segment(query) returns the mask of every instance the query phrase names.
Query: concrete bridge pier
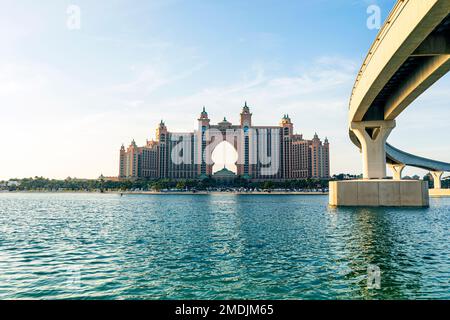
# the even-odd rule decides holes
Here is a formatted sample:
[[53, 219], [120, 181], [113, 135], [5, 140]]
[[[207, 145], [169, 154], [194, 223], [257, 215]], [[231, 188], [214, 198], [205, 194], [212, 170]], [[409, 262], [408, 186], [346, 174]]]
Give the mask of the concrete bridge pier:
[[443, 174], [443, 171], [431, 171], [430, 174], [432, 175], [434, 182], [434, 189], [441, 189], [441, 178]]
[[441, 180], [444, 171], [440, 171], [436, 170], [434, 171], [430, 171], [431, 176], [432, 175], [434, 182], [434, 188], [429, 190], [429, 192], [430, 196], [435, 197], [450, 197], [450, 189], [442, 189]]
[[330, 181], [330, 187], [329, 202], [331, 206], [404, 206], [425, 207], [429, 205], [429, 195], [426, 181], [410, 180], [401, 180], [401, 172], [404, 166], [395, 166], [395, 180], [387, 179], [386, 173], [386, 140], [392, 130], [395, 126], [395, 120], [377, 120], [375, 121], [360, 121], [351, 123], [351, 129], [358, 139], [360, 143], [363, 163], [363, 179], [359, 180], [343, 181]]
[[385, 148], [387, 139], [390, 133], [395, 126], [395, 120], [384, 120], [380, 121], [371, 121], [351, 122], [351, 129], [360, 141], [363, 164], [363, 179], [382, 179], [386, 178], [386, 152]]
[[402, 178], [402, 172], [406, 166], [403, 164], [389, 164], [389, 166], [393, 174], [393, 179], [396, 180], [401, 180]]

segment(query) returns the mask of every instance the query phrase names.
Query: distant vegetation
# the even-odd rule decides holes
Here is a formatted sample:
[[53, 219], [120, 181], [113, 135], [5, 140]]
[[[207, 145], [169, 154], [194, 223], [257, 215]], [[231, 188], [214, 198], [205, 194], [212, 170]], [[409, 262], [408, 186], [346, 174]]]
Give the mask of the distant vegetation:
[[0, 183], [0, 189], [13, 191], [107, 191], [152, 190], [157, 191], [169, 189], [192, 190], [203, 190], [215, 188], [239, 188], [269, 190], [272, 189], [323, 189], [328, 188], [328, 180], [310, 179], [286, 181], [282, 182], [270, 181], [263, 181], [253, 182], [243, 179], [237, 178], [232, 182], [222, 183], [216, 180], [209, 178], [202, 180], [171, 180], [167, 179], [149, 180], [133, 180], [113, 181], [103, 178], [93, 180], [83, 179], [69, 178], [62, 180], [49, 179], [41, 177], [18, 179], [9, 180], [16, 182], [12, 184]]
[[[167, 179], [147, 180], [134, 180], [112, 181], [102, 176], [98, 179], [87, 179], [67, 178], [63, 180], [50, 179], [39, 177], [20, 179], [12, 179], [8, 181], [0, 181], [0, 190], [19, 191], [125, 191], [137, 190], [148, 191], [152, 190], [157, 191], [172, 189], [185, 190], [201, 190], [227, 188], [237, 188], [265, 190], [283, 189], [288, 190], [309, 190], [316, 189], [320, 190], [328, 188], [328, 180], [316, 179], [291, 180], [287, 181], [249, 181], [244, 179], [238, 178], [231, 182], [224, 183], [210, 178], [202, 180], [171, 180]], [[333, 175], [332, 180], [338, 180], [355, 179], [360, 177], [346, 174]], [[442, 179], [442, 188], [450, 188], [450, 179]], [[429, 181], [431, 189], [433, 186], [433, 182], [427, 174], [423, 179]]]

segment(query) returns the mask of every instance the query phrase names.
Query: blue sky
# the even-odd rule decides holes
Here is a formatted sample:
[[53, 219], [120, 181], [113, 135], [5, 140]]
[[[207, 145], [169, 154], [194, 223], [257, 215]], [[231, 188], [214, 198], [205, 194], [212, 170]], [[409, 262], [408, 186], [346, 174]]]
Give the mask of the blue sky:
[[[117, 175], [119, 146], [123, 143], [128, 144], [134, 138], [139, 145], [154, 137], [155, 125], [163, 118], [171, 131], [192, 131], [195, 127], [198, 114], [204, 104], [214, 123], [225, 117], [235, 123], [243, 103], [247, 101], [253, 112], [255, 125], [276, 125], [284, 113], [289, 113], [298, 132], [310, 139], [316, 130], [320, 137], [330, 138], [332, 172], [361, 173], [361, 163], [358, 150], [349, 142], [347, 134], [347, 111], [349, 95], [358, 69], [377, 32], [366, 27], [367, 7], [372, 4], [380, 5], [383, 20], [395, 2], [391, 0], [240, 1], [174, 0], [132, 1], [113, 0], [105, 1], [19, 1], [3, 0], [0, 15], [0, 145], [2, 152], [0, 159], [0, 179], [40, 175], [58, 178], [70, 176], [94, 178], [100, 175]], [[448, 129], [449, 109], [444, 106], [450, 99], [449, 88], [450, 80], [447, 74], [398, 118], [398, 124], [388, 141], [398, 147], [408, 151], [450, 162], [450, 148], [443, 139]], [[81, 9], [81, 30], [67, 29], [67, 8], [71, 3]], [[433, 124], [435, 128], [423, 134], [423, 128]], [[407, 169], [406, 174], [425, 172], [414, 169]]]

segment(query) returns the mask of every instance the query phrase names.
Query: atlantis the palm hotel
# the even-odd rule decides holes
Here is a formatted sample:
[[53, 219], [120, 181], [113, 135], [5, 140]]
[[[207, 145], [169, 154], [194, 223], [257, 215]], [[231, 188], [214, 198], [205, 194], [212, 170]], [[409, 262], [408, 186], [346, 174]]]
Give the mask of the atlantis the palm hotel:
[[[180, 133], [170, 132], [162, 120], [156, 130], [156, 140], [147, 141], [146, 145], [139, 147], [133, 140], [127, 149], [122, 145], [120, 152], [120, 164], [119, 179], [202, 179], [210, 177], [220, 179], [232, 179], [238, 177], [251, 180], [276, 180], [276, 181], [313, 178], [328, 179], [330, 175], [329, 143], [326, 137], [323, 144], [316, 133], [311, 140], [304, 139], [302, 134], [294, 134], [294, 127], [288, 115], [283, 116], [278, 126], [255, 126], [252, 122], [252, 114], [246, 102], [240, 114], [240, 124], [234, 125], [225, 119], [216, 125], [211, 124], [208, 115], [204, 107], [198, 119], [198, 130], [187, 133]], [[212, 151], [223, 141], [227, 141], [236, 149], [238, 156], [236, 164], [236, 173], [224, 168], [213, 173]]]

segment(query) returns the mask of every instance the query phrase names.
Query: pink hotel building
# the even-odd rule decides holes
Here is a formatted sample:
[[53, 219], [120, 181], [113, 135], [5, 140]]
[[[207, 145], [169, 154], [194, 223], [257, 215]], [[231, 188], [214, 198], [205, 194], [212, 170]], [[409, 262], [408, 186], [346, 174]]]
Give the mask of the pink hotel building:
[[[168, 131], [167, 127], [162, 120], [156, 130], [156, 140], [148, 141], [145, 146], [138, 147], [133, 139], [127, 149], [123, 144], [120, 150], [120, 160], [119, 179], [158, 179], [162, 178], [175, 179], [200, 179], [208, 177], [214, 178], [213, 163], [208, 160], [214, 148], [208, 145], [214, 142], [214, 135], [208, 134], [211, 130], [220, 135], [235, 147], [239, 158], [236, 164], [237, 169], [236, 176], [253, 180], [282, 180], [315, 178], [326, 179], [330, 177], [329, 143], [326, 137], [323, 143], [316, 133], [312, 140], [305, 140], [301, 134], [294, 134], [293, 124], [288, 115], [284, 115], [278, 126], [253, 126], [252, 121], [252, 114], [246, 102], [240, 115], [240, 124], [234, 125], [225, 119], [216, 125], [211, 124], [207, 113], [204, 107], [198, 119], [199, 129], [194, 132], [181, 134]], [[174, 148], [178, 148], [182, 140], [184, 148], [180, 153], [177, 149], [175, 154], [181, 154], [183, 158], [182, 162], [173, 161]], [[229, 132], [234, 132], [233, 137], [229, 138]], [[271, 166], [271, 170], [266, 169]]]

